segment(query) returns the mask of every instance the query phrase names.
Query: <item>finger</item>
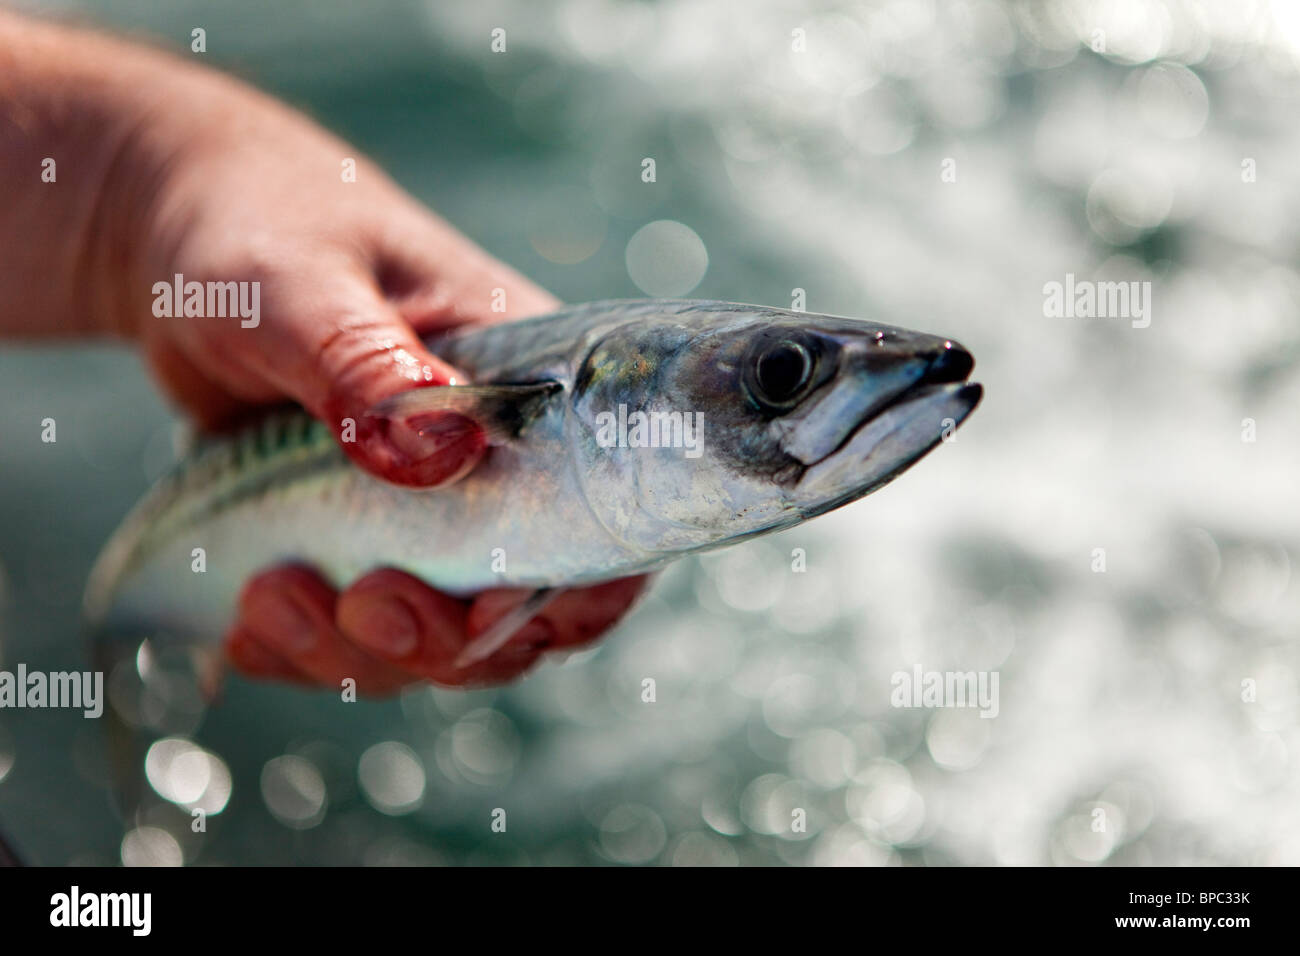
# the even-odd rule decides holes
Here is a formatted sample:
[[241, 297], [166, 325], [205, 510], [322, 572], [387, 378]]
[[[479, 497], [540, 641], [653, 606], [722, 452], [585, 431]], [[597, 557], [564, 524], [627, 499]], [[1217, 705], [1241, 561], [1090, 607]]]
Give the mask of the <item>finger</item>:
[[426, 334], [469, 323], [496, 323], [554, 311], [560, 300], [492, 256], [446, 224], [421, 209], [411, 216], [394, 218], [387, 223], [378, 242], [377, 272], [383, 292], [392, 300], [403, 317], [420, 333]]
[[[626, 614], [645, 590], [650, 579], [647, 575], [614, 580], [561, 593], [524, 627], [506, 646], [544, 643], [546, 649], [575, 647], [591, 642]], [[529, 592], [516, 589], [497, 589], [479, 595], [470, 611], [468, 622], [469, 635], [476, 636], [485, 631], [522, 602]]]
[[185, 342], [192, 358], [201, 349], [205, 368], [231, 368], [220, 384], [233, 387], [244, 370], [255, 372], [265, 383], [296, 400], [332, 428], [344, 451], [363, 468], [388, 481], [409, 486], [432, 486], [454, 481], [471, 470], [487, 445], [480, 426], [464, 416], [446, 412], [434, 422], [424, 421], [419, 426], [365, 414], [379, 401], [408, 388], [447, 384], [465, 378], [426, 350], [414, 331], [382, 295], [362, 262], [327, 250], [319, 253], [305, 271], [282, 266], [262, 286], [261, 318], [248, 328], [227, 319], [197, 319]]
[[252, 578], [244, 587], [239, 600], [240, 618], [238, 629], [270, 655], [284, 660], [298, 672], [322, 686], [341, 688], [345, 679], [352, 679], [358, 691], [370, 695], [390, 694], [411, 680], [406, 674], [345, 641], [334, 626], [336, 599], [335, 591], [314, 571], [305, 567], [287, 566], [266, 571]]
[[336, 619], [345, 638], [417, 678], [447, 686], [480, 686], [503, 683], [517, 678], [535, 663], [552, 636], [546, 625], [532, 624], [505, 648], [489, 659], [464, 668], [454, 663], [469, 639], [466, 628], [470, 604], [432, 588], [414, 576], [395, 569], [381, 569], [364, 576], [340, 595]]
[[411, 575], [396, 569], [386, 568], [374, 571], [357, 580], [340, 595], [335, 617], [343, 637], [367, 652], [416, 677], [444, 684], [460, 683], [452, 663], [465, 642], [465, 621], [468, 610], [467, 603], [435, 590]]
[[556, 631], [553, 648], [573, 648], [592, 642], [611, 628], [629, 612], [648, 589], [651, 578], [648, 574], [603, 582], [596, 585], [563, 593], [544, 610], [542, 615]]
[[225, 638], [223, 645], [227, 657], [239, 672], [249, 678], [306, 684], [315, 682], [285, 659], [272, 651], [242, 625], [236, 625]]
[[296, 371], [299, 381], [284, 384], [302, 388], [301, 400], [336, 431], [348, 456], [371, 472], [393, 483], [415, 486], [434, 486], [453, 482], [471, 470], [486, 449], [486, 438], [475, 422], [450, 412], [419, 425], [367, 415], [368, 410], [381, 400], [413, 386], [445, 385], [465, 378], [428, 352], [412, 329], [370, 283], [357, 283], [341, 294], [328, 336], [320, 336], [317, 310], [326, 308], [324, 303], [307, 304], [288, 325], [290, 338], [305, 360]]

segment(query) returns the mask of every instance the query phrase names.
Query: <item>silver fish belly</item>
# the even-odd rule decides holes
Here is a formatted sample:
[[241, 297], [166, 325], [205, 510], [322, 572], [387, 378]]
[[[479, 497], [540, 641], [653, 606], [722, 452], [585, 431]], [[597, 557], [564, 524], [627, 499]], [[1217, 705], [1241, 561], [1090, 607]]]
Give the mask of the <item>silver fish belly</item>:
[[[412, 389], [376, 411], [391, 416], [452, 407], [489, 424], [493, 447], [473, 473], [452, 486], [431, 491], [404, 489], [373, 478], [349, 463], [326, 426], [301, 413], [279, 414], [240, 436], [209, 443], [156, 486], [114, 534], [92, 573], [86, 596], [87, 617], [102, 629], [190, 640], [217, 640], [230, 624], [240, 586], [256, 571], [281, 563], [308, 563], [339, 585], [375, 567], [399, 567], [452, 594], [465, 595], [490, 587], [557, 588], [652, 570], [685, 555], [789, 526], [868, 494], [920, 458], [975, 408], [981, 388], [965, 381], [973, 363], [966, 351], [948, 340], [866, 322], [727, 303], [674, 300], [639, 300], [587, 304], [522, 322], [472, 329], [429, 343], [432, 349], [471, 376], [474, 386]], [[691, 436], [691, 423], [699, 423], [696, 448], [628, 440], [628, 420], [664, 424], [672, 437]]]

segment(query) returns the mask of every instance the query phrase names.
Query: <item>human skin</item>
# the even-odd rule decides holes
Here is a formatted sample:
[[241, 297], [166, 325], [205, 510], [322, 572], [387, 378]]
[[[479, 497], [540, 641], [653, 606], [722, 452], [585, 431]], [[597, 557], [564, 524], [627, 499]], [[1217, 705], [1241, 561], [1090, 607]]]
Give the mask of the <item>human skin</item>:
[[[0, 270], [0, 334], [16, 337], [106, 336], [137, 342], [161, 387], [202, 429], [230, 429], [268, 405], [296, 401], [330, 426], [353, 462], [388, 482], [428, 488], [456, 481], [490, 451], [476, 423], [452, 414], [418, 430], [364, 415], [375, 402], [405, 389], [463, 382], [465, 377], [424, 349], [420, 336], [469, 323], [497, 322], [549, 311], [556, 299], [486, 253], [403, 192], [377, 166], [301, 114], [233, 79], [157, 50], [0, 11]], [[365, 694], [386, 694], [416, 680], [458, 685], [504, 682], [520, 676], [550, 649], [566, 651], [590, 642], [622, 616], [644, 588], [645, 578], [622, 579], [562, 594], [491, 658], [461, 669], [453, 664], [461, 648], [521, 602], [524, 592], [493, 589], [466, 601], [442, 594], [402, 571], [378, 568], [339, 592], [308, 566], [269, 568], [245, 584], [237, 622], [225, 639], [227, 657], [247, 676], [337, 687], [347, 677]], [[153, 314], [154, 284], [180, 274], [188, 281], [260, 282], [260, 323], [251, 328], [230, 317], [159, 318]], [[343, 177], [344, 160], [355, 160], [355, 182]], [[55, 181], [43, 181], [47, 158], [55, 160]], [[505, 312], [492, 311], [504, 291]]]

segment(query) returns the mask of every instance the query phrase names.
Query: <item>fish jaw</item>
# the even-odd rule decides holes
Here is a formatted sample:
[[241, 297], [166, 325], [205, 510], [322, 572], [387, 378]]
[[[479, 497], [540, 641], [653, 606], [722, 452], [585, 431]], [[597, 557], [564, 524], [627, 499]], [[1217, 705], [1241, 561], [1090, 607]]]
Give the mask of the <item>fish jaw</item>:
[[869, 494], [895, 478], [940, 444], [946, 441], [974, 410], [982, 398], [983, 388], [979, 383], [962, 382], [916, 385], [904, 390], [891, 402], [859, 423], [844, 445], [807, 468], [799, 478], [795, 495], [806, 518], [818, 515]]
[[796, 465], [792, 472], [791, 501], [804, 516], [817, 515], [868, 494], [895, 478], [949, 436], [972, 412], [982, 396], [982, 387], [967, 381], [976, 363], [968, 350], [951, 339], [899, 329], [882, 328], [872, 334], [840, 337], [835, 377], [800, 409], [771, 423], [773, 434]]
[[801, 466], [812, 467], [842, 447], [867, 421], [896, 402], [911, 390], [923, 386], [963, 382], [972, 371], [975, 362], [968, 350], [952, 340], [920, 333], [892, 329], [840, 338], [836, 359], [836, 373], [832, 380], [795, 412], [772, 420], [770, 428], [785, 453]]

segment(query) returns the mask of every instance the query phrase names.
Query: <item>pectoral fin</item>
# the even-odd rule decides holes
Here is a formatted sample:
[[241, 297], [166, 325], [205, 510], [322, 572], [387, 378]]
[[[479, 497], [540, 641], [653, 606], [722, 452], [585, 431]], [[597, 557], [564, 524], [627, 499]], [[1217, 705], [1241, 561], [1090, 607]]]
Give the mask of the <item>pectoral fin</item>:
[[369, 416], [400, 420], [417, 428], [421, 419], [450, 412], [462, 415], [476, 422], [483, 430], [490, 444], [499, 445], [508, 443], [519, 435], [527, 425], [541, 414], [549, 398], [564, 390], [560, 382], [549, 380], [535, 383], [517, 384], [470, 385], [439, 386], [413, 389], [399, 393], [378, 403], [367, 412]]
[[522, 604], [509, 612], [464, 647], [454, 663], [457, 668], [464, 668], [487, 658], [502, 647], [534, 617], [565, 590], [564, 588], [541, 588], [529, 595]]

